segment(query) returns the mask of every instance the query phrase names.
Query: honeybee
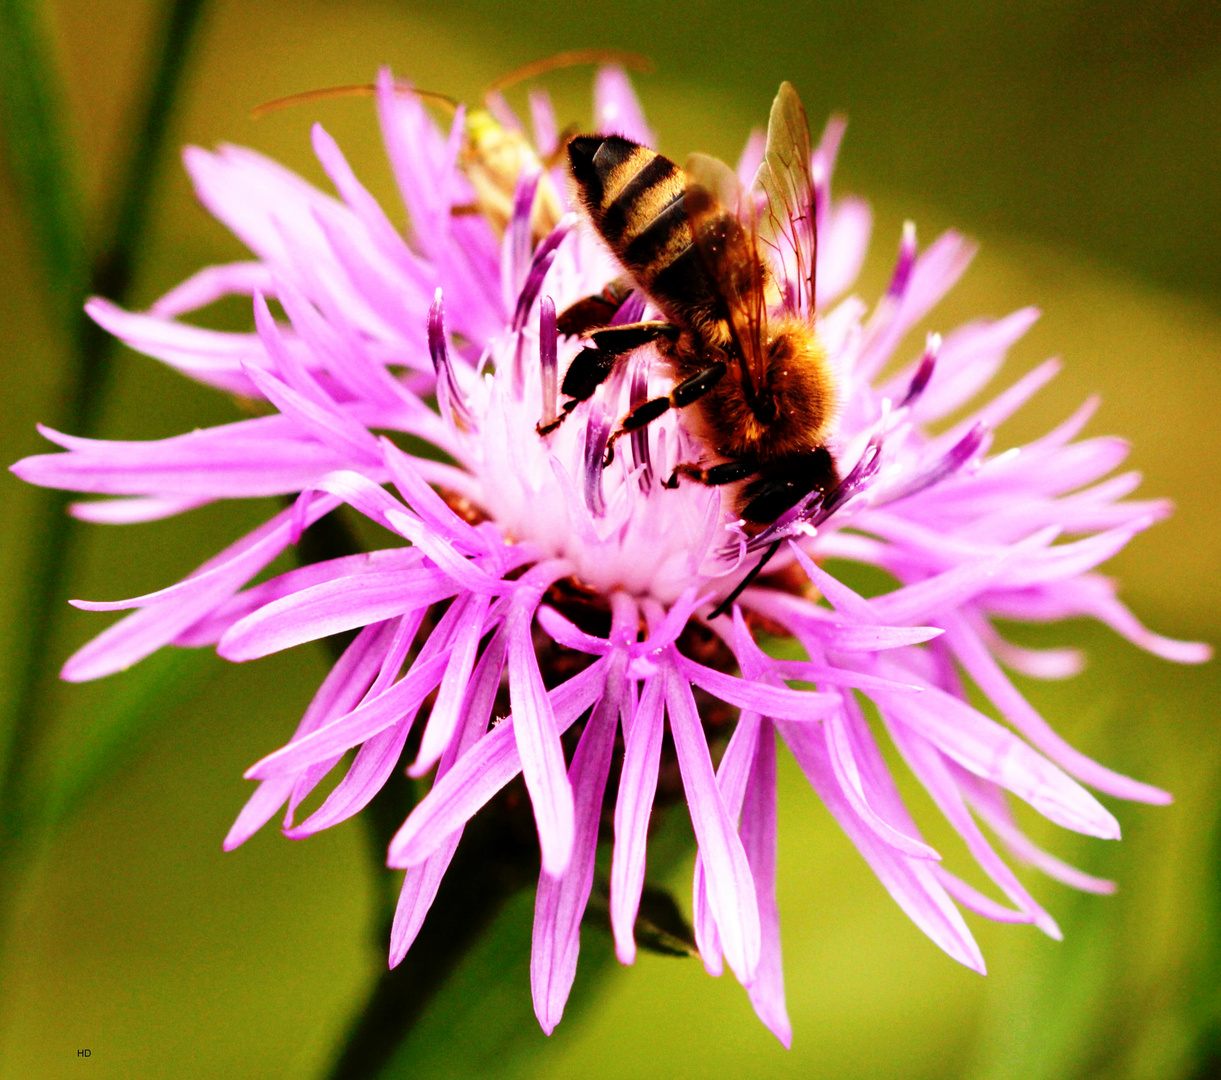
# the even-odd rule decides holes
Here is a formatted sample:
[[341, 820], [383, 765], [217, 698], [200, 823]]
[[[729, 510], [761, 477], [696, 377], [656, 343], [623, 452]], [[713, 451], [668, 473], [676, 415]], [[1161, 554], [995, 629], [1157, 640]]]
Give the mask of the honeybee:
[[[771, 108], [765, 157], [751, 191], [745, 193], [728, 167], [698, 154], [683, 169], [654, 151], [619, 136], [586, 135], [569, 140], [568, 154], [575, 193], [589, 221], [625, 269], [628, 283], [643, 292], [663, 314], [664, 320], [612, 326], [607, 315], [624, 289], [576, 302], [557, 321], [561, 333], [583, 336], [594, 343], [576, 356], [563, 380], [564, 415], [539, 429], [545, 436], [639, 347], [652, 342], [676, 381], [670, 393], [635, 405], [610, 436], [608, 461], [619, 436], [638, 430], [671, 409], [684, 409], [687, 426], [709, 452], [710, 461], [679, 464], [666, 483], [674, 488], [684, 479], [712, 486], [740, 484], [732, 502], [748, 533], [757, 534], [811, 493], [830, 493], [838, 481], [836, 462], [827, 445], [836, 412], [837, 389], [826, 353], [814, 329], [817, 245], [809, 131], [803, 106], [791, 84], [784, 82]], [[788, 280], [777, 283], [766, 248], [779, 254]]]

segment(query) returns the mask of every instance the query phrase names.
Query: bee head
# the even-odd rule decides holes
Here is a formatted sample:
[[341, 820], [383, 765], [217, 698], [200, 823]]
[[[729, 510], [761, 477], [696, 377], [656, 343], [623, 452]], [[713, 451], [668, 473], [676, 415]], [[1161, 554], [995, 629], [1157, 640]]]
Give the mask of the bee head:
[[594, 157], [603, 141], [602, 136], [592, 135], [575, 136], [568, 142], [567, 149], [573, 177], [581, 184], [587, 184], [593, 177], [595, 173], [593, 162]]

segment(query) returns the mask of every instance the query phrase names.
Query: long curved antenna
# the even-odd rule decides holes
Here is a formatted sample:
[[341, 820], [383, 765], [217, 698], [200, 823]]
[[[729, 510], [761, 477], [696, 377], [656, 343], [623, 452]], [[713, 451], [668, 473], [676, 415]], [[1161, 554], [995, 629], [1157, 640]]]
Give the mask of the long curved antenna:
[[[372, 96], [376, 91], [376, 86], [372, 84], [350, 84], [302, 92], [266, 102], [252, 109], [250, 115], [252, 119], [258, 119], [270, 113], [320, 100], [342, 97], [357, 96]], [[407, 84], [395, 82], [395, 89], [401, 92], [408, 93], [443, 106], [452, 112], [456, 111], [459, 103], [450, 96], [437, 92], [415, 88]]]
[[[649, 73], [654, 66], [646, 56], [622, 50], [589, 48], [563, 52], [529, 63], [495, 80], [488, 86], [486, 94], [490, 95], [546, 73], [570, 67], [591, 64], [615, 63], [634, 71]], [[265, 102], [251, 110], [251, 119], [257, 119], [273, 112], [299, 105], [332, 98], [355, 96], [372, 96], [376, 91], [374, 84], [349, 84], [306, 91]], [[396, 81], [396, 89], [446, 107], [452, 114], [460, 104], [448, 95], [439, 92], [420, 89]]]
[[639, 54], [615, 49], [588, 48], [565, 51], [527, 64], [493, 81], [488, 87], [487, 93], [502, 91], [520, 83], [552, 71], [575, 66], [612, 63], [646, 74], [652, 71], [653, 65], [650, 59]]

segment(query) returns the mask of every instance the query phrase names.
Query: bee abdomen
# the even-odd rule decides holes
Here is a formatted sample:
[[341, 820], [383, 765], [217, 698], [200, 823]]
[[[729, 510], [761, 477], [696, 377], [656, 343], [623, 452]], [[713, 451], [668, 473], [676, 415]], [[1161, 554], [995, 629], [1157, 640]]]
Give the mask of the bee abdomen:
[[661, 155], [655, 154], [623, 186], [616, 196], [603, 207], [600, 230], [606, 241], [616, 247], [633, 244], [663, 214], [677, 202], [681, 202], [683, 189], [681, 174], [676, 166]]
[[638, 284], [674, 316], [689, 309], [708, 292], [692, 245], [691, 231], [684, 203], [687, 175], [669, 159], [620, 136], [580, 136], [569, 142], [569, 154], [579, 195], [594, 226]]

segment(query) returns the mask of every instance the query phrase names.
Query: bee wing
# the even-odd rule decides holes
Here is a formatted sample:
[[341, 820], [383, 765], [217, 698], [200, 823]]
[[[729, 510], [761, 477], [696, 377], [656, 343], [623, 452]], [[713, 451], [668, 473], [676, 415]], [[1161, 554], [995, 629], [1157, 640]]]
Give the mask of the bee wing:
[[806, 114], [794, 88], [786, 81], [781, 84], [770, 113], [765, 154], [752, 186], [764, 195], [759, 226], [760, 239], [773, 253], [786, 278], [781, 290], [786, 307], [795, 314], [810, 317], [814, 314], [817, 254], [816, 203], [811, 168], [811, 144]]
[[764, 382], [767, 273], [757, 248], [757, 218], [752, 197], [746, 192], [732, 169], [715, 158], [694, 153], [684, 165], [689, 179], [684, 199], [694, 247], [699, 252], [705, 275], [744, 364], [743, 379], [749, 397]]

